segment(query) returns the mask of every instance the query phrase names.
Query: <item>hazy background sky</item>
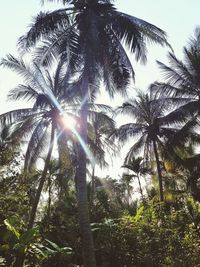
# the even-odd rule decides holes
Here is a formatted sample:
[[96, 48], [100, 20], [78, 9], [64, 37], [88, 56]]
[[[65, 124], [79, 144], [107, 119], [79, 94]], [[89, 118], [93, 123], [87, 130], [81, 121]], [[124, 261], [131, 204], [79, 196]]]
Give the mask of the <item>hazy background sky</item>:
[[[168, 36], [168, 40], [175, 52], [178, 58], [182, 58], [182, 50], [184, 45], [186, 45], [189, 38], [193, 33], [196, 26], [200, 25], [200, 18], [199, 14], [200, 8], [200, 0], [170, 0], [166, 1], [162, 0], [142, 0], [138, 1], [134, 0], [116, 0], [115, 3], [116, 7], [121, 11], [145, 20], [165, 30]], [[27, 28], [31, 21], [31, 18], [37, 14], [41, 10], [45, 10], [54, 9], [60, 6], [56, 3], [49, 3], [42, 7], [40, 0], [21, 0], [5, 1], [1, 0], [0, 13], [0, 59], [9, 53], [17, 55], [16, 46], [17, 39], [26, 32]], [[133, 88], [129, 88], [129, 94], [131, 95], [135, 87], [145, 90], [150, 83], [160, 78], [160, 73], [155, 61], [158, 60], [167, 63], [167, 54], [168, 48], [150, 45], [148, 51], [148, 63], [144, 66], [136, 63], [133, 55], [131, 58], [136, 74], [136, 82]], [[11, 109], [18, 109], [22, 104], [15, 102], [6, 102], [6, 97], [8, 90], [13, 88], [18, 81], [13, 73], [0, 67], [0, 114]], [[117, 105], [121, 103], [122, 99], [116, 96], [114, 103]], [[102, 96], [101, 100], [108, 104], [110, 100]]]

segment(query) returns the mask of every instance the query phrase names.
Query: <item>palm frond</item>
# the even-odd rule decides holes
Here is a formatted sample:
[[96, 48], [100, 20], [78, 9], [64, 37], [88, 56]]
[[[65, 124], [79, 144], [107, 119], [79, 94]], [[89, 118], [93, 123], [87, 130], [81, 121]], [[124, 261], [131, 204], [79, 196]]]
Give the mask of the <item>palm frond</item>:
[[137, 155], [139, 155], [142, 150], [143, 150], [146, 143], [147, 138], [147, 134], [143, 134], [134, 144], [129, 150], [125, 158], [124, 163], [125, 164], [129, 164], [132, 159]]
[[26, 108], [28, 109], [20, 109], [7, 112], [0, 115], [0, 126], [6, 125], [13, 124], [22, 120], [28, 116], [32, 115], [37, 114], [37, 113], [36, 109], [34, 112], [31, 108]]
[[118, 36], [122, 41], [123, 39], [129, 48], [130, 46], [131, 52], [135, 53], [136, 60], [141, 60], [142, 62], [146, 62], [146, 51], [147, 53], [146, 45], [146, 41], [157, 43], [163, 45], [169, 45], [167, 41], [165, 32], [163, 31], [159, 28], [145, 21], [135, 17], [119, 12], [118, 11], [116, 15], [116, 19], [114, 22], [112, 26], [114, 30]]
[[130, 138], [137, 136], [138, 134], [142, 134], [145, 130], [145, 129], [144, 125], [135, 123], [129, 123], [124, 125], [123, 125], [119, 127], [119, 128], [114, 131], [113, 136], [120, 140], [123, 144], [125, 142]]
[[28, 145], [25, 156], [25, 161], [24, 166], [26, 170], [29, 170], [33, 164], [34, 164], [36, 159], [38, 158], [39, 154], [44, 148], [44, 141], [46, 140], [47, 134], [48, 123], [46, 120], [42, 119], [43, 120], [40, 120], [34, 129], [30, 139], [28, 143]]
[[40, 12], [37, 16], [33, 18], [33, 22], [30, 26], [30, 30], [23, 36], [19, 38], [19, 40], [18, 44], [20, 48], [25, 49], [29, 48], [35, 44], [36, 42], [42, 38], [44, 38], [54, 32], [63, 28], [67, 28], [69, 24], [69, 18], [66, 13], [66, 9], [59, 9], [61, 10], [56, 10], [52, 12]]
[[198, 112], [199, 108], [199, 102], [197, 101], [192, 101], [176, 109], [165, 116], [159, 118], [159, 119], [162, 123], [163, 124], [167, 124], [169, 125], [175, 123], [185, 123], [188, 119], [189, 118], [193, 116]]
[[8, 96], [8, 100], [25, 100], [29, 101], [33, 100], [38, 96], [38, 92], [33, 88], [30, 86], [22, 84], [19, 84], [18, 86], [9, 91]]

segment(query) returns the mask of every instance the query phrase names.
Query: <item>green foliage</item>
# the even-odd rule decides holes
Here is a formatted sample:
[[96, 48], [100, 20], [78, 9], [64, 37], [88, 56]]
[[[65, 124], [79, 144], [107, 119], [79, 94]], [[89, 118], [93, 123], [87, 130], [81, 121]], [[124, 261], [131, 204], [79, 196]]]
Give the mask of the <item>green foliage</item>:
[[182, 203], [181, 209], [175, 210], [172, 206], [170, 212], [167, 211], [165, 206], [149, 204], [147, 207], [141, 207], [135, 216], [124, 215], [118, 220], [105, 221], [104, 223], [99, 224], [96, 233], [97, 254], [98, 260], [98, 266], [135, 266], [142, 267], [146, 266], [150, 267], [157, 266], [168, 266], [179, 267], [199, 266], [200, 258], [200, 240], [199, 231], [193, 222], [188, 211], [184, 206], [187, 203]]

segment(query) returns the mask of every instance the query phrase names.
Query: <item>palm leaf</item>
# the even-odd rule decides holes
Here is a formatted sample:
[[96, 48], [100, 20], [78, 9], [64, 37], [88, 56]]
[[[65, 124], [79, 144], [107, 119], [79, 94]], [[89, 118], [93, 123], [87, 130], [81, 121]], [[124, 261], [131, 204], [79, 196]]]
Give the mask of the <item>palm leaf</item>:
[[20, 47], [24, 49], [33, 46], [40, 38], [44, 37], [44, 38], [53, 32], [54, 32], [63, 28], [63, 27], [66, 28], [69, 24], [69, 19], [66, 13], [66, 9], [62, 9], [51, 12], [40, 12], [37, 16], [33, 18], [33, 22], [30, 26], [30, 30], [23, 36], [19, 38], [19, 42], [18, 43]]

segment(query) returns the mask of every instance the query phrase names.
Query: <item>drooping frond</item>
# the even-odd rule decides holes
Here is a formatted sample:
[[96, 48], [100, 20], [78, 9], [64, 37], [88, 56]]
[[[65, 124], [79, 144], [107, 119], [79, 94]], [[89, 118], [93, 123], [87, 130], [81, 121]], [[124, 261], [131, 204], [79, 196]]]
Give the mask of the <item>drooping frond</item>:
[[133, 116], [133, 118], [137, 117], [138, 113], [138, 109], [136, 105], [134, 104], [136, 104], [135, 99], [129, 99], [129, 102], [124, 102], [122, 105], [122, 106], [117, 107], [115, 111], [117, 115], [118, 114], [121, 114], [126, 115]]
[[33, 113], [27, 116], [22, 117], [20, 120], [15, 122], [14, 124], [14, 128], [12, 132], [12, 136], [11, 138], [15, 139], [16, 137], [19, 141], [20, 138], [22, 141], [23, 142], [27, 142], [28, 139], [38, 123], [42, 115], [43, 114], [39, 112], [37, 113]]
[[36, 42], [45, 37], [58, 30], [65, 28], [69, 25], [69, 18], [66, 13], [66, 9], [61, 9], [51, 12], [40, 12], [33, 20], [32, 24], [30, 25], [30, 29], [24, 36], [20, 37], [19, 42], [19, 46], [24, 49], [28, 48], [36, 44]]
[[40, 74], [39, 67], [35, 64], [31, 65], [27, 65], [23, 60], [24, 59], [18, 59], [15, 57], [11, 55], [7, 55], [7, 58], [2, 59], [1, 64], [2, 65], [14, 71], [22, 77], [25, 83], [28, 87], [27, 88], [30, 86], [32, 89], [38, 92], [44, 92], [46, 84], [43, 80], [42, 77], [41, 72]]
[[126, 45], [132, 50], [130, 51], [135, 53], [136, 60], [140, 60], [144, 62], [146, 61], [146, 54], [147, 50], [146, 45], [146, 41], [153, 42], [163, 45], [170, 45], [167, 43], [165, 31], [163, 31], [159, 28], [145, 21], [135, 17], [119, 12], [117, 12], [115, 21], [114, 21], [112, 26], [114, 30], [120, 39], [125, 41]]
[[145, 127], [141, 124], [133, 123], [129, 123], [121, 126], [119, 128], [115, 130], [113, 135], [123, 143], [127, 141], [130, 138], [137, 136], [139, 134], [140, 134], [145, 131]]
[[129, 163], [131, 159], [137, 155], [139, 155], [142, 151], [143, 150], [146, 143], [147, 138], [147, 134], [144, 133], [134, 144], [129, 150], [125, 158], [124, 163], [127, 164]]
[[179, 107], [165, 116], [164, 116], [158, 119], [164, 124], [170, 124], [183, 123], [187, 121], [190, 117], [194, 116], [199, 108], [199, 101], [192, 101], [184, 105]]
[[183, 148], [188, 141], [191, 143], [189, 144], [199, 144], [200, 140], [200, 136], [196, 131], [195, 133], [195, 128], [197, 128], [197, 116], [195, 116], [189, 120], [179, 129], [174, 132], [174, 134], [172, 138], [168, 141], [171, 146], [175, 147], [179, 147], [183, 146]]
[[30, 108], [26, 108], [28, 109], [21, 109], [10, 111], [6, 113], [0, 115], [0, 124], [1, 126], [6, 125], [13, 124], [22, 120], [27, 117], [27, 116], [32, 115], [37, 113], [37, 111], [34, 111]]
[[18, 86], [9, 91], [8, 96], [8, 100], [25, 100], [29, 101], [33, 100], [37, 97], [38, 93], [35, 89], [30, 86], [25, 85], [21, 84], [18, 85]]
[[44, 120], [40, 120], [34, 130], [28, 143], [28, 145], [25, 157], [25, 164], [24, 162], [25, 169], [27, 169], [28, 170], [38, 157], [40, 152], [44, 149], [44, 140], [45, 142], [47, 135], [46, 133], [47, 129], [47, 125], [46, 128], [44, 124], [46, 124], [48, 125], [46, 121], [43, 119]]

